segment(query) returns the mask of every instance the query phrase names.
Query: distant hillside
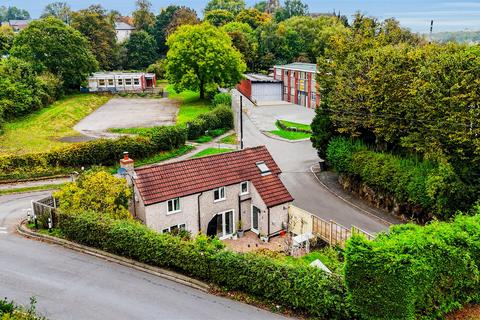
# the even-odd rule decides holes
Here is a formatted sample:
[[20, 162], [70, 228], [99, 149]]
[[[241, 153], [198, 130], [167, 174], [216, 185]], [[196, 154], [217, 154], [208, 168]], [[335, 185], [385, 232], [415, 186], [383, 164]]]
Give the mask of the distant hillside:
[[[446, 42], [455, 41], [459, 43], [471, 43], [473, 42], [480, 43], [480, 31], [458, 31], [456, 32], [445, 32], [433, 33], [432, 37], [434, 41], [442, 42]], [[427, 37], [428, 40], [428, 34], [426, 37]]]

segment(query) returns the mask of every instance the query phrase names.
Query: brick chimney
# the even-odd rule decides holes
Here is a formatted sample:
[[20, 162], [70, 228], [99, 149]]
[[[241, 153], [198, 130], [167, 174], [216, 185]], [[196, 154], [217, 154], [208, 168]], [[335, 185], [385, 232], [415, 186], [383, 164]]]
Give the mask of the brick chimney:
[[124, 155], [123, 159], [120, 160], [120, 167], [125, 169], [128, 173], [132, 175], [134, 171], [134, 160], [130, 158], [129, 159], [129, 154], [128, 152], [124, 152], [123, 155]]

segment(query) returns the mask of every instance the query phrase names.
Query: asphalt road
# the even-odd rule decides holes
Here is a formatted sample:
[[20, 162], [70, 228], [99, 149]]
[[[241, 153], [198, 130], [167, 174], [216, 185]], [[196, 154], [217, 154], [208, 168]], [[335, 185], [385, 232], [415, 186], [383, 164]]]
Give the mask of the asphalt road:
[[39, 312], [51, 319], [87, 319], [91, 320], [126, 319], [243, 319], [285, 319], [285, 318], [251, 306], [205, 293], [177, 283], [58, 246], [27, 239], [14, 233], [15, 224], [26, 213], [22, 210], [29, 207], [31, 199], [38, 199], [49, 193], [40, 192], [28, 194], [0, 196], [0, 297], [7, 297], [23, 304], [28, 304], [30, 296], [35, 296], [38, 301], [37, 307]]
[[[371, 233], [376, 233], [387, 230], [388, 226], [377, 219], [362, 212], [338, 198], [322, 187], [310, 170], [313, 165], [318, 164], [319, 158], [310, 141], [305, 141], [292, 143], [275, 139], [268, 137], [261, 132], [248, 116], [244, 116], [244, 143], [246, 147], [250, 147], [262, 145], [266, 146], [275, 160], [282, 170], [281, 178], [287, 188], [295, 199], [294, 204], [299, 207], [327, 220], [331, 219], [349, 228], [355, 226]], [[273, 108], [271, 107], [259, 107], [262, 108]]]

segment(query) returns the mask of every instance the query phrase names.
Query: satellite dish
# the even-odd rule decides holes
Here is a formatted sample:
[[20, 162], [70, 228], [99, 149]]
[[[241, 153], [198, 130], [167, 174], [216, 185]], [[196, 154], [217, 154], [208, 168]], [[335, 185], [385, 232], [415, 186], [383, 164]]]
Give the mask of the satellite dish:
[[121, 167], [117, 170], [117, 174], [121, 175], [122, 176], [126, 176], [127, 172], [127, 170], [125, 168]]

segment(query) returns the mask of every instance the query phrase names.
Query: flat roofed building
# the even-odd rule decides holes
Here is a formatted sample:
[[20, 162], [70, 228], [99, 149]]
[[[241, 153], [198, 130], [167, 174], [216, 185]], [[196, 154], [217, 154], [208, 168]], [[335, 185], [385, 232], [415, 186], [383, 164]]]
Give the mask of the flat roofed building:
[[310, 108], [315, 108], [321, 104], [317, 94], [318, 90], [316, 82], [316, 76], [318, 72], [317, 64], [305, 63], [292, 63], [285, 65], [278, 65], [274, 67], [274, 79], [282, 81], [283, 85], [283, 100]]
[[152, 90], [156, 87], [156, 78], [155, 74], [149, 73], [104, 72], [93, 73], [95, 74], [88, 78], [88, 88], [89, 92], [103, 92], [107, 91], [114, 92], [120, 91], [133, 92]]
[[260, 102], [267, 102], [282, 101], [282, 81], [273, 78], [266, 75], [258, 74], [244, 74], [245, 80], [244, 78], [236, 88], [246, 97], [256, 104]]

